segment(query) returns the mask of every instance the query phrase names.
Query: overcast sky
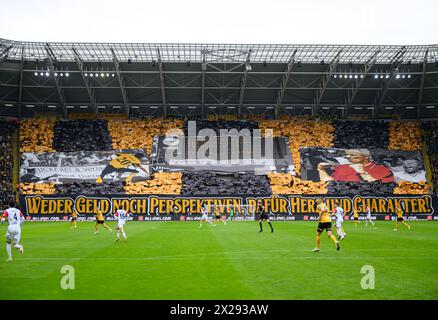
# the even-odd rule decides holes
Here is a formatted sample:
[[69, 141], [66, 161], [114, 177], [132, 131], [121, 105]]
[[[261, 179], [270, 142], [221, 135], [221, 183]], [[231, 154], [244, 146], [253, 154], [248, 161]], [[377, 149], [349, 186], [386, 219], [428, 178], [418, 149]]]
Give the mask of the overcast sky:
[[365, 1], [341, 0], [251, 0], [203, 0], [157, 0], [153, 1], [141, 0], [70, 0], [0, 0], [1, 7], [0, 22], [0, 38], [28, 41], [93, 42], [153, 42], [204, 43], [277, 43], [302, 44], [438, 44], [438, 0], [369, 0]]

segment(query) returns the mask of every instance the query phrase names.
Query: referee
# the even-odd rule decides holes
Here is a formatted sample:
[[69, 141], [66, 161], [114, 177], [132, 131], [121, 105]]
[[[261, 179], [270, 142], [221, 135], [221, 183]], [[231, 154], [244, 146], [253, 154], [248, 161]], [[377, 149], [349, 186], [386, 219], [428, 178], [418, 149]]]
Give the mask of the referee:
[[271, 229], [271, 233], [275, 232], [270, 221], [268, 215], [265, 211], [265, 208], [261, 202], [258, 203], [257, 213], [259, 216], [259, 224], [260, 228], [259, 232], [261, 232], [263, 231], [263, 227], [262, 222], [263, 222], [267, 221]]

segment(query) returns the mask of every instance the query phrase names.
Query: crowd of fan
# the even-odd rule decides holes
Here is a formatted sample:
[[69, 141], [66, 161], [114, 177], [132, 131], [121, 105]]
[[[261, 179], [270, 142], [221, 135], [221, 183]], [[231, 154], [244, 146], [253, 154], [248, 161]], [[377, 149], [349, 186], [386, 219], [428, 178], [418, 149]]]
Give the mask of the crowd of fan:
[[[250, 134], [252, 134], [254, 129], [258, 129], [259, 127], [257, 123], [253, 121], [236, 121], [238, 120], [230, 121], [226, 121], [222, 120], [214, 121], [198, 120], [192, 124], [196, 124], [196, 135], [198, 135], [200, 130], [207, 129], [212, 130], [217, 134], [215, 135], [220, 135], [220, 130], [229, 130], [234, 129], [238, 131], [245, 129], [249, 130]], [[187, 121], [184, 125], [184, 132], [185, 136], [189, 136], [189, 122]]]
[[101, 151], [112, 150], [112, 144], [111, 137], [108, 130], [108, 122], [104, 120], [72, 120], [64, 121], [57, 121], [53, 129], [54, 132], [53, 145], [57, 152], [91, 151]]
[[290, 117], [285, 119], [277, 120], [265, 120], [259, 122], [259, 126], [262, 131], [262, 135], [270, 135], [287, 137], [289, 141], [289, 146], [292, 156], [296, 177], [291, 178], [288, 174], [282, 174], [270, 175], [271, 190], [275, 193], [283, 193], [288, 194], [293, 193], [302, 194], [325, 194], [327, 191], [324, 183], [318, 182], [301, 180], [301, 161], [300, 148], [305, 147], [333, 147], [333, 133], [336, 129], [329, 122], [323, 121]]
[[128, 182], [125, 187], [125, 194], [151, 194], [164, 195], [169, 194], [176, 195], [180, 194], [182, 181], [181, 182], [182, 173], [176, 172], [157, 172], [152, 175], [152, 179], [144, 181], [135, 182], [135, 183]]
[[273, 195], [274, 194], [327, 194], [327, 189], [325, 182], [315, 182], [308, 180], [303, 180], [290, 174], [276, 173], [269, 173], [268, 177]]
[[134, 120], [128, 120], [122, 121], [112, 120], [108, 121], [108, 127], [112, 141], [112, 147], [114, 150], [133, 149], [145, 149], [149, 155], [152, 148], [153, 138], [156, 136], [164, 136], [183, 128], [183, 120], [164, 119], [158, 118], [156, 119]]
[[335, 127], [333, 143], [335, 148], [342, 148], [346, 149], [351, 148], [358, 148], [375, 149], [379, 148], [384, 149], [388, 149], [389, 138], [388, 122], [378, 121], [336, 121], [332, 124]]
[[403, 150], [412, 151], [421, 149], [421, 132], [419, 123], [415, 122], [405, 122], [393, 121], [389, 123], [389, 140], [388, 149], [395, 150]]
[[182, 178], [182, 182], [181, 195], [218, 195], [257, 194], [271, 194], [271, 190], [269, 182], [266, 176], [247, 173], [236, 173], [232, 175], [222, 175], [210, 172], [184, 172]]
[[370, 182], [349, 182], [329, 181], [327, 185], [327, 190], [329, 194], [340, 195], [349, 195], [353, 194], [364, 195], [378, 195], [393, 194], [396, 185], [393, 183], [382, 183], [378, 181]]
[[[421, 127], [419, 122], [409, 122], [391, 121], [389, 124], [389, 142], [388, 149], [393, 150], [418, 151], [422, 150], [421, 133]], [[425, 181], [420, 181], [416, 183], [405, 181], [398, 181], [394, 188], [393, 193], [396, 194], [427, 194], [431, 192], [431, 185]]]
[[[424, 194], [429, 192], [429, 186], [426, 182], [414, 183], [389, 183], [317, 182], [301, 179], [301, 161], [300, 148], [305, 147], [343, 148], [347, 149], [360, 148], [372, 149], [417, 150], [421, 148], [420, 132], [418, 123], [371, 121], [326, 121], [291, 117], [283, 120], [239, 121], [232, 119], [208, 119], [217, 121], [198, 120], [196, 123], [197, 131], [206, 128], [212, 129], [217, 133], [222, 129], [261, 129], [266, 133], [266, 129], [271, 129], [274, 136], [288, 137], [296, 174], [296, 177], [289, 174], [271, 174], [267, 176], [256, 176], [252, 174], [241, 174], [225, 178], [213, 173], [186, 173], [177, 175], [159, 174], [151, 180], [140, 182], [130, 182], [124, 185], [118, 184], [113, 185], [77, 184], [54, 188], [53, 193], [74, 193], [81, 189], [91, 193], [117, 193], [124, 192], [132, 194], [197, 194], [271, 194], [324, 194], [328, 193], [339, 194], [385, 194], [389, 193], [402, 194]], [[81, 120], [69, 121], [35, 120], [23, 121], [21, 125], [21, 152], [99, 150], [124, 149], [146, 149], [150, 154], [153, 136], [163, 135], [171, 129], [184, 130], [187, 135], [187, 123], [181, 120], [148, 119], [124, 121], [114, 120]], [[438, 180], [438, 153], [437, 140], [438, 126], [436, 122], [425, 127], [429, 132], [429, 152], [435, 180]], [[35, 184], [21, 189], [31, 193], [33, 189], [38, 193], [42, 191], [50, 192], [52, 188], [48, 187], [41, 189]]]
[[49, 119], [33, 119], [31, 120], [24, 120], [20, 122], [20, 152], [55, 152], [53, 145], [54, 132], [53, 128], [55, 124], [55, 120]]
[[425, 133], [425, 139], [431, 167], [432, 173], [432, 178], [434, 186], [434, 191], [438, 196], [438, 186], [437, 188], [438, 182], [438, 121], [430, 121], [422, 123], [422, 128]]
[[[394, 194], [428, 194], [430, 186], [424, 181], [416, 183], [401, 181], [397, 183], [387, 183], [375, 182], [368, 183], [331, 181], [326, 183], [309, 181], [306, 175], [301, 181], [301, 158], [300, 151], [304, 147], [330, 147], [344, 149], [372, 149], [415, 150], [421, 149], [421, 141], [419, 124], [414, 122], [354, 121], [323, 121], [289, 118], [290, 119], [261, 121], [259, 125], [261, 129], [271, 129], [274, 136], [288, 136], [297, 176], [293, 177], [285, 174], [273, 174], [269, 175], [272, 191], [276, 194], [289, 194], [293, 193], [302, 194]], [[318, 176], [315, 181], [319, 180]]]
[[78, 195], [82, 194], [93, 195], [118, 194], [124, 194], [124, 181], [115, 181], [113, 182], [105, 182], [105, 184], [98, 184], [91, 182], [75, 182], [64, 184], [57, 184], [55, 187], [55, 194], [64, 195]]
[[13, 184], [13, 143], [12, 138], [17, 126], [15, 123], [3, 121], [0, 121], [0, 209], [4, 209], [4, 207], [14, 196], [15, 192], [15, 188]]
[[22, 194], [40, 194], [45, 195], [54, 194], [56, 189], [55, 188], [55, 184], [53, 183], [35, 183], [31, 182], [29, 183], [20, 183], [19, 186], [19, 192]]

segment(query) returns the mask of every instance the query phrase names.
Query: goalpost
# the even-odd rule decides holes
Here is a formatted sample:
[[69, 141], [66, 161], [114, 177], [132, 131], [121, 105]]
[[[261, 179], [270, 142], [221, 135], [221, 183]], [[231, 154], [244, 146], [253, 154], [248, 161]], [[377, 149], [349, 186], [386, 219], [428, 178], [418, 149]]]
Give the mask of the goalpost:
[[208, 215], [214, 216], [219, 212], [223, 218], [224, 217], [227, 219], [231, 219], [231, 213], [233, 220], [255, 219], [256, 215], [256, 205], [207, 205], [206, 207]]

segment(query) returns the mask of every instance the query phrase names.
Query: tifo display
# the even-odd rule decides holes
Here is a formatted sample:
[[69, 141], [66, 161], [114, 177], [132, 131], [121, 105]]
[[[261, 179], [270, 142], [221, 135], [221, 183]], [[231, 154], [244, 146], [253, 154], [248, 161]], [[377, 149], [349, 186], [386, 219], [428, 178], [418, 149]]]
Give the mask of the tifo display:
[[[270, 198], [274, 196], [302, 195], [334, 197], [339, 196], [412, 197], [436, 196], [433, 187], [436, 177], [436, 122], [367, 121], [330, 121], [291, 117], [278, 120], [213, 120], [185, 121], [177, 119], [119, 120], [58, 120], [52, 119], [24, 120], [19, 123], [19, 148], [21, 161], [17, 190], [22, 202], [33, 195], [86, 196], [122, 195], [133, 197], [152, 195], [163, 197], [167, 195], [187, 197], [198, 196], [232, 197], [237, 196]], [[17, 128], [17, 123], [1, 122], [7, 135], [2, 136], [2, 147], [13, 148], [11, 128]], [[11, 177], [2, 187], [9, 188], [9, 196], [15, 195]], [[3, 190], [2, 206], [4, 207], [9, 198]], [[278, 214], [290, 214], [290, 209]]]

